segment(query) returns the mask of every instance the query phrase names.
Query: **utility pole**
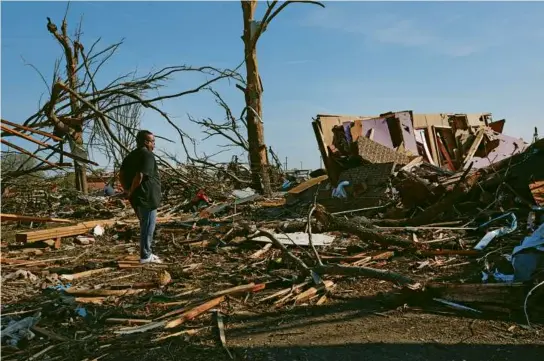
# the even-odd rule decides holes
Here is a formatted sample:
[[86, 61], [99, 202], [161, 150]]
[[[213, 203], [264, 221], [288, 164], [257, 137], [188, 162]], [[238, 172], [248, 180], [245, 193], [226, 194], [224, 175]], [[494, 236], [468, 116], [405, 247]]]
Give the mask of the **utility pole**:
[[285, 160], [285, 171], [289, 170], [288, 169], [288, 158], [286, 155]]

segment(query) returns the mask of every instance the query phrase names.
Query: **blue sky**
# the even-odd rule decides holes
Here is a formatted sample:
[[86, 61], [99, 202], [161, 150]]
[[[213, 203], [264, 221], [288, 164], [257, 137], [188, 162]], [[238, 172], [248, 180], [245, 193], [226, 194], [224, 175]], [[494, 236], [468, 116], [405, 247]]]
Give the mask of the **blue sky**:
[[[264, 118], [266, 143], [274, 148], [283, 160], [287, 155], [290, 166], [319, 167], [319, 153], [311, 126], [311, 118], [319, 113], [370, 115], [388, 111], [412, 109], [416, 112], [492, 112], [495, 119], [507, 118], [505, 133], [530, 140], [535, 126], [539, 126], [544, 134], [544, 61], [544, 3], [498, 2], [346, 2], [328, 1], [325, 8], [294, 3], [275, 19], [259, 41], [258, 54], [264, 90]], [[241, 5], [236, 2], [72, 2], [68, 22], [74, 27], [83, 14], [83, 44], [89, 46], [100, 36], [102, 45], [107, 45], [125, 39], [121, 48], [102, 70], [100, 80], [105, 81], [136, 69], [143, 73], [172, 65], [234, 67], [241, 61], [243, 52]], [[25, 65], [21, 57], [41, 70], [50, 79], [54, 62], [61, 54], [60, 48], [46, 29], [46, 16], [60, 25], [66, 6], [65, 2], [1, 2], [2, 117], [19, 123], [36, 111], [40, 97], [47, 95], [47, 89], [34, 70]], [[203, 138], [198, 127], [188, 122], [186, 114], [223, 120], [224, 113], [207, 93], [162, 102], [161, 108], [170, 114], [182, 128], [198, 138]], [[156, 133], [178, 142], [170, 127], [157, 114], [146, 112], [143, 125]], [[223, 84], [217, 87], [237, 115], [242, 110], [243, 94], [232, 85]], [[172, 93], [197, 86], [199, 78], [177, 76], [160, 94]], [[199, 149], [209, 154], [214, 153], [216, 142], [199, 143]], [[170, 152], [182, 154], [180, 144], [159, 143]], [[258, 14], [262, 15], [266, 3], [259, 3]], [[223, 154], [219, 160], [231, 158]]]

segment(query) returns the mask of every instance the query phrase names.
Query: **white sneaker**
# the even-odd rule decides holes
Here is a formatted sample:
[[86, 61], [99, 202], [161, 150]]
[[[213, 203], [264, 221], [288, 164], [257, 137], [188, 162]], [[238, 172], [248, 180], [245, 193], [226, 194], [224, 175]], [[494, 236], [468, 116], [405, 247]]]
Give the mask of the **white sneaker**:
[[140, 263], [159, 263], [157, 264], [163, 263], [161, 259], [157, 256], [153, 254], [151, 256], [145, 259], [140, 259]]

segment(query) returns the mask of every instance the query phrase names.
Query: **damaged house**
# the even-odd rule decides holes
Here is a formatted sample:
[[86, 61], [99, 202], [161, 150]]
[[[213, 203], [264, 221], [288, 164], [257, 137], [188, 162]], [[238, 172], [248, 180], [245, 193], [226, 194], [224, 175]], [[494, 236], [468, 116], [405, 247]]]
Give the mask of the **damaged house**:
[[373, 206], [385, 203], [387, 188], [387, 183], [396, 165], [404, 166], [412, 162], [420, 163], [425, 167], [441, 175], [449, 175], [458, 171], [483, 168], [516, 154], [523, 152], [528, 146], [524, 141], [503, 134], [505, 119], [494, 121], [491, 113], [461, 114], [446, 113], [420, 114], [408, 111], [390, 112], [374, 116], [318, 115], [312, 123], [319, 149], [331, 184], [335, 186], [344, 181], [349, 182], [351, 193], [358, 201], [358, 206]]

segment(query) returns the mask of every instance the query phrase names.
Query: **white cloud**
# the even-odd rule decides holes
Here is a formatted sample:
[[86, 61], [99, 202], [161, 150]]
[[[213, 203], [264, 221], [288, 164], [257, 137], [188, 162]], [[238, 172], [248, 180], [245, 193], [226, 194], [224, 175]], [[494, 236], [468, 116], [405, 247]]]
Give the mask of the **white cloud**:
[[483, 51], [500, 44], [502, 35], [493, 36], [497, 29], [488, 27], [489, 24], [482, 22], [481, 26], [476, 27], [474, 32], [468, 31], [456, 34], [456, 29], [466, 29], [467, 24], [474, 28], [471, 20], [457, 14], [445, 16], [438, 14], [429, 18], [411, 18], [405, 15], [390, 13], [364, 13], [343, 11], [338, 8], [328, 8], [324, 10], [311, 12], [302, 22], [303, 26], [318, 27], [338, 31], [361, 35], [368, 40], [380, 43], [406, 47], [419, 48], [438, 53], [456, 57], [468, 56]]

